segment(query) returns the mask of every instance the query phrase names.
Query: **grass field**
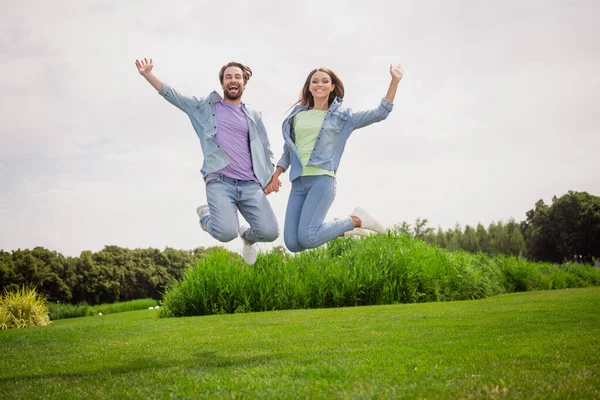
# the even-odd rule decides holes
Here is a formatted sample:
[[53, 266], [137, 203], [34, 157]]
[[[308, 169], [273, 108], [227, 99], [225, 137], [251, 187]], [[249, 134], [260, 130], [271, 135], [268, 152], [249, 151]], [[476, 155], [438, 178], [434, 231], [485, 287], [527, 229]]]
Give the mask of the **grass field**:
[[480, 300], [235, 314], [179, 318], [157, 318], [157, 309], [54, 321], [49, 327], [0, 331], [0, 397], [4, 399], [54, 398], [61, 399], [158, 398], [462, 398], [565, 398], [600, 399], [600, 287], [507, 294]]

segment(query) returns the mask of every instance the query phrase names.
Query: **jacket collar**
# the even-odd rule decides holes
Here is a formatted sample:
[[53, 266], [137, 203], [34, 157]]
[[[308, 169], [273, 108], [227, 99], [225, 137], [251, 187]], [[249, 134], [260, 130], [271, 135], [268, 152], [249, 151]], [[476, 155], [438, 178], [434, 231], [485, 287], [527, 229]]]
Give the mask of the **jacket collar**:
[[222, 97], [218, 92], [214, 91], [213, 91], [208, 96], [211, 103], [215, 103], [220, 101], [224, 99]]
[[[291, 119], [293, 117], [298, 113], [302, 111], [308, 110], [311, 109], [307, 106], [301, 105], [296, 105], [292, 111], [289, 115], [287, 119]], [[336, 97], [329, 107], [328, 112], [332, 112], [336, 110], [342, 103], [343, 99]]]
[[343, 100], [342, 98], [336, 97], [332, 103], [329, 108], [329, 111], [334, 111], [342, 104]]
[[[214, 104], [215, 103], [223, 100], [223, 97], [216, 91], [214, 91], [210, 93], [208, 97], [210, 102]], [[246, 105], [243, 101], [241, 104], [244, 107], [242, 108], [246, 108]]]

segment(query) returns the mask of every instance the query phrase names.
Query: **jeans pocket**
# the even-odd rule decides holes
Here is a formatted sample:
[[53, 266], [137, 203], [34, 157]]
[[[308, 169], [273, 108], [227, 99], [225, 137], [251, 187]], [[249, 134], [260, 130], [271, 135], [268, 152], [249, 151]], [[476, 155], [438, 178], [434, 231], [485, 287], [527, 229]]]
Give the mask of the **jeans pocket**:
[[205, 180], [205, 183], [206, 187], [207, 187], [212, 184], [217, 183], [222, 181], [220, 177], [215, 175], [208, 175]]

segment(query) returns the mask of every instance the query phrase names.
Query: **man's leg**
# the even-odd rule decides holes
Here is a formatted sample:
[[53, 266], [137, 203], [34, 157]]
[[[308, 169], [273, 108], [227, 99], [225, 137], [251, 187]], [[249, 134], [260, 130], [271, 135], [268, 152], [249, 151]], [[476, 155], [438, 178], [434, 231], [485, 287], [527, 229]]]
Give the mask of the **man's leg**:
[[236, 202], [236, 188], [234, 184], [223, 180], [219, 177], [209, 175], [206, 180], [206, 193], [209, 210], [209, 215], [202, 218], [200, 222], [204, 229], [215, 239], [222, 242], [228, 242], [234, 239], [238, 236], [237, 228], [239, 223], [238, 218]]
[[277, 239], [279, 235], [278, 226], [276, 218], [272, 208], [264, 192], [259, 183], [255, 182], [238, 182], [239, 197], [238, 206], [240, 212], [250, 225], [250, 228], [243, 232], [242, 239], [247, 243], [251, 245], [257, 242], [271, 242]]

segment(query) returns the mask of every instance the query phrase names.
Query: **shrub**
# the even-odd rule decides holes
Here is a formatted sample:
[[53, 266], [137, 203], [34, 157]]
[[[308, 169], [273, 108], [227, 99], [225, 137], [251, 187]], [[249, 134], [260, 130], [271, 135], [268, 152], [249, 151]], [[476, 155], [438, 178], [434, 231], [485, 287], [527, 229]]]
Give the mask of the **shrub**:
[[35, 289], [27, 289], [25, 287], [15, 290], [5, 290], [5, 294], [0, 301], [0, 329], [19, 328], [25, 328], [35, 326], [47, 326], [50, 322], [49, 315], [45, 299], [39, 297]]
[[151, 299], [139, 299], [125, 302], [121, 302], [108, 304], [103, 304], [92, 306], [85, 303], [81, 303], [76, 305], [68, 304], [58, 304], [50, 303], [49, 306], [50, 318], [54, 320], [97, 315], [98, 313], [109, 314], [130, 311], [141, 310], [155, 307], [157, 304], [157, 300]]
[[139, 310], [148, 309], [149, 307], [153, 307], [157, 305], [157, 300], [151, 299], [138, 299], [136, 300], [107, 304], [98, 305], [91, 307], [92, 316], [100, 312], [103, 314], [109, 314], [122, 312]]
[[224, 251], [211, 253], [192, 268], [185, 271], [181, 280], [172, 284], [165, 294], [159, 316], [168, 317], [271, 310], [280, 309], [318, 308], [417, 302], [461, 300], [483, 298], [503, 292], [499, 271], [493, 269], [487, 256], [464, 253], [452, 253], [432, 247], [419, 240], [406, 236], [391, 233], [362, 239], [338, 239], [318, 248], [290, 256], [280, 252], [261, 254], [256, 264], [250, 267], [238, 258], [232, 258]]
[[70, 318], [80, 317], [93, 315], [92, 307], [84, 303], [75, 305], [69, 304], [61, 304], [49, 303], [48, 307], [51, 320], [65, 319]]
[[477, 299], [508, 292], [600, 285], [600, 269], [583, 265], [569, 265], [557, 266], [547, 263], [534, 263], [520, 257], [502, 255], [493, 258], [481, 253], [453, 252], [430, 246], [420, 240], [390, 231], [387, 235], [378, 235], [365, 238], [338, 239], [318, 248], [291, 255], [278, 251], [259, 255], [256, 265], [248, 266], [238, 257], [233, 257], [225, 250], [216, 250], [185, 271], [181, 280], [173, 283], [165, 294], [159, 316], [166, 317], [290, 309], [340, 307], [351, 306]]

